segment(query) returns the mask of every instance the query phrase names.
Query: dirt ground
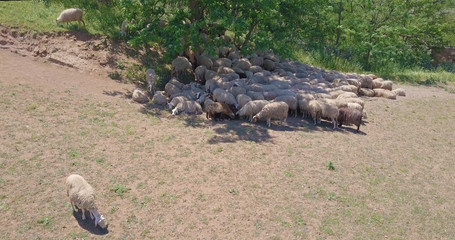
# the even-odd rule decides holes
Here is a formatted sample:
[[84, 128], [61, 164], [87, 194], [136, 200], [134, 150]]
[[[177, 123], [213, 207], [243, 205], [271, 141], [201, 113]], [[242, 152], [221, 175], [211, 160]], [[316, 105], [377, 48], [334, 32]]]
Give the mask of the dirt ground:
[[[102, 74], [102, 68], [93, 69], [59, 64], [39, 55], [34, 56], [19, 46], [0, 42], [0, 160], [0, 238], [5, 239], [319, 239], [453, 239], [455, 235], [455, 178], [454, 169], [455, 96], [441, 88], [403, 85], [407, 95], [396, 100], [365, 98], [368, 117], [357, 135], [352, 125], [333, 131], [329, 122], [314, 127], [307, 119], [291, 118], [283, 125], [274, 124], [268, 129], [264, 123], [251, 124], [241, 120], [213, 122], [201, 116], [171, 116], [167, 110], [135, 103], [126, 97], [134, 86], [113, 81]], [[73, 214], [65, 190], [65, 178], [74, 172], [83, 175], [96, 190], [98, 207], [109, 223], [108, 231], [94, 228], [91, 220], [82, 221], [79, 213]], [[81, 61], [80, 66], [94, 66]], [[331, 162], [335, 170], [327, 168]]]

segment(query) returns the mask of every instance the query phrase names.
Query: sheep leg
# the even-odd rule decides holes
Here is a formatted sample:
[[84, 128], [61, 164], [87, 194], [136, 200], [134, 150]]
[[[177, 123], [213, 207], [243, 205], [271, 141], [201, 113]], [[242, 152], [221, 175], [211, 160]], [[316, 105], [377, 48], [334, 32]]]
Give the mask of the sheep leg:
[[82, 209], [82, 220], [85, 220], [86, 219], [85, 215], [85, 211], [82, 207], [81, 211]]
[[90, 210], [89, 213], [90, 211], [90, 216], [92, 220], [96, 217], [95, 216]]
[[71, 201], [72, 210], [75, 212], [77, 212], [77, 210], [73, 202]]
[[267, 124], [269, 128], [271, 125], [271, 119], [267, 119]]
[[337, 128], [336, 125], [336, 120], [332, 120], [334, 126], [333, 129], [335, 130]]
[[357, 129], [356, 131], [358, 134], [360, 126], [360, 125], [361, 124], [357, 125]]

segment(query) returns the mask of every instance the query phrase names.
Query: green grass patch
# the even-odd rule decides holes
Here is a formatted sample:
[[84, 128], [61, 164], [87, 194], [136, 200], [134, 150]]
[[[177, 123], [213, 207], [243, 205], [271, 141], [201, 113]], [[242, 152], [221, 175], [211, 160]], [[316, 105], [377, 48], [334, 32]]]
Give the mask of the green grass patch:
[[41, 1], [2, 1], [0, 4], [0, 23], [4, 26], [15, 27], [36, 32], [58, 32], [71, 30], [84, 31], [94, 34], [99, 34], [106, 35], [110, 37], [118, 37], [120, 33], [120, 28], [123, 17], [121, 15], [119, 8], [106, 6], [100, 3], [96, 5], [92, 5], [88, 8], [82, 6], [83, 2], [80, 2], [81, 6], [70, 6], [80, 8], [84, 11], [83, 18], [87, 26], [80, 25], [76, 22], [60, 24], [57, 26], [56, 21], [62, 10], [70, 7], [59, 3], [46, 4]]
[[17, 27], [38, 32], [43, 32], [60, 31], [64, 30], [64, 29], [56, 25], [56, 20], [60, 13], [63, 9], [63, 5], [53, 4], [47, 7], [44, 3], [35, 1], [2, 1], [0, 4], [0, 21], [4, 26]]
[[439, 69], [435, 71], [422, 70], [420, 69], [414, 70], [409, 69], [405, 70], [401, 70], [394, 72], [387, 73], [383, 73], [380, 75], [384, 78], [390, 79], [396, 81], [416, 84], [427, 85], [432, 85], [440, 83], [444, 84], [450, 82], [455, 84], [455, 74], [450, 72], [444, 71]]
[[348, 60], [343, 58], [328, 55], [314, 51], [309, 52], [301, 49], [295, 50], [293, 54], [293, 58], [302, 63], [330, 70], [335, 70], [343, 72], [363, 72], [361, 64], [360, 64], [355, 61]]

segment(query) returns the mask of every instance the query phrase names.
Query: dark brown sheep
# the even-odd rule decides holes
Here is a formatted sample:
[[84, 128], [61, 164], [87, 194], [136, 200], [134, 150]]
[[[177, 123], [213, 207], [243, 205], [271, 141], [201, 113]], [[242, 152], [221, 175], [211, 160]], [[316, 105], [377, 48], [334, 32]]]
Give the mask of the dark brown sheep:
[[357, 126], [357, 128], [356, 132], [359, 132], [359, 128], [362, 121], [362, 112], [357, 109], [351, 108], [343, 107], [339, 109], [339, 114], [337, 119], [338, 125], [338, 127], [341, 127], [343, 123], [346, 124], [353, 124]]
[[233, 119], [235, 118], [235, 114], [232, 111], [227, 104], [219, 102], [211, 102], [205, 107], [206, 111], [206, 117], [207, 119], [211, 118], [215, 120], [216, 120], [225, 116], [229, 117], [229, 118]]

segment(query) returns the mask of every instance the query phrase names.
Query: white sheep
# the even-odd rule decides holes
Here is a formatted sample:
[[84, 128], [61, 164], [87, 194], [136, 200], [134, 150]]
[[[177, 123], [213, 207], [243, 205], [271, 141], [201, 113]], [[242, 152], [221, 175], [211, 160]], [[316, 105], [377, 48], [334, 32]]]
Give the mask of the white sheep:
[[172, 115], [177, 115], [181, 113], [192, 114], [198, 114], [196, 115], [202, 114], [202, 108], [198, 102], [194, 101], [185, 101], [177, 104], [175, 108], [172, 111]]
[[218, 88], [213, 91], [213, 98], [215, 101], [225, 103], [231, 106], [234, 106], [237, 110], [239, 106], [236, 99], [233, 94], [230, 93], [220, 88]]
[[339, 113], [338, 107], [335, 105], [324, 101], [320, 101], [321, 111], [321, 117], [330, 119], [333, 123], [334, 125], [333, 129], [336, 129], [337, 127], [337, 120]]
[[295, 117], [297, 117], [298, 101], [296, 97], [295, 96], [287, 95], [277, 96], [273, 101], [275, 102], [279, 102], [279, 101], [287, 103], [291, 112], [291, 114], [294, 113]]
[[187, 97], [183, 96], [177, 96], [173, 98], [172, 99], [169, 103], [168, 105], [170, 110], [171, 110], [179, 104], [180, 102], [189, 101], [189, 99]]
[[269, 103], [269, 101], [265, 100], [254, 100], [245, 104], [236, 114], [237, 115], [240, 117], [242, 117], [247, 116], [249, 121], [251, 122], [254, 115], [255, 115], [261, 111], [263, 107]]
[[85, 210], [89, 211], [91, 219], [95, 219], [95, 228], [98, 224], [102, 228], [106, 228], [107, 224], [105, 219], [103, 215], [99, 214], [98, 209], [95, 202], [95, 193], [93, 188], [86, 181], [82, 176], [76, 174], [72, 174], [66, 179], [66, 183], [67, 195], [69, 197], [70, 201], [73, 211], [77, 212], [77, 208], [82, 210], [82, 219], [85, 220]]
[[277, 119], [281, 121], [282, 122], [286, 122], [287, 117], [288, 115], [289, 107], [287, 103], [283, 102], [273, 102], [264, 106], [260, 112], [253, 116], [253, 122], [257, 122], [260, 119], [265, 119], [267, 122], [268, 127], [272, 126], [271, 125], [271, 119]]
[[62, 11], [59, 16], [56, 20], [56, 24], [62, 23], [67, 22], [65, 23], [76, 21], [78, 22], [78, 25], [80, 21], [81, 22], [85, 25], [85, 23], [82, 18], [83, 17], [83, 13], [81, 9], [75, 8], [71, 8]]

